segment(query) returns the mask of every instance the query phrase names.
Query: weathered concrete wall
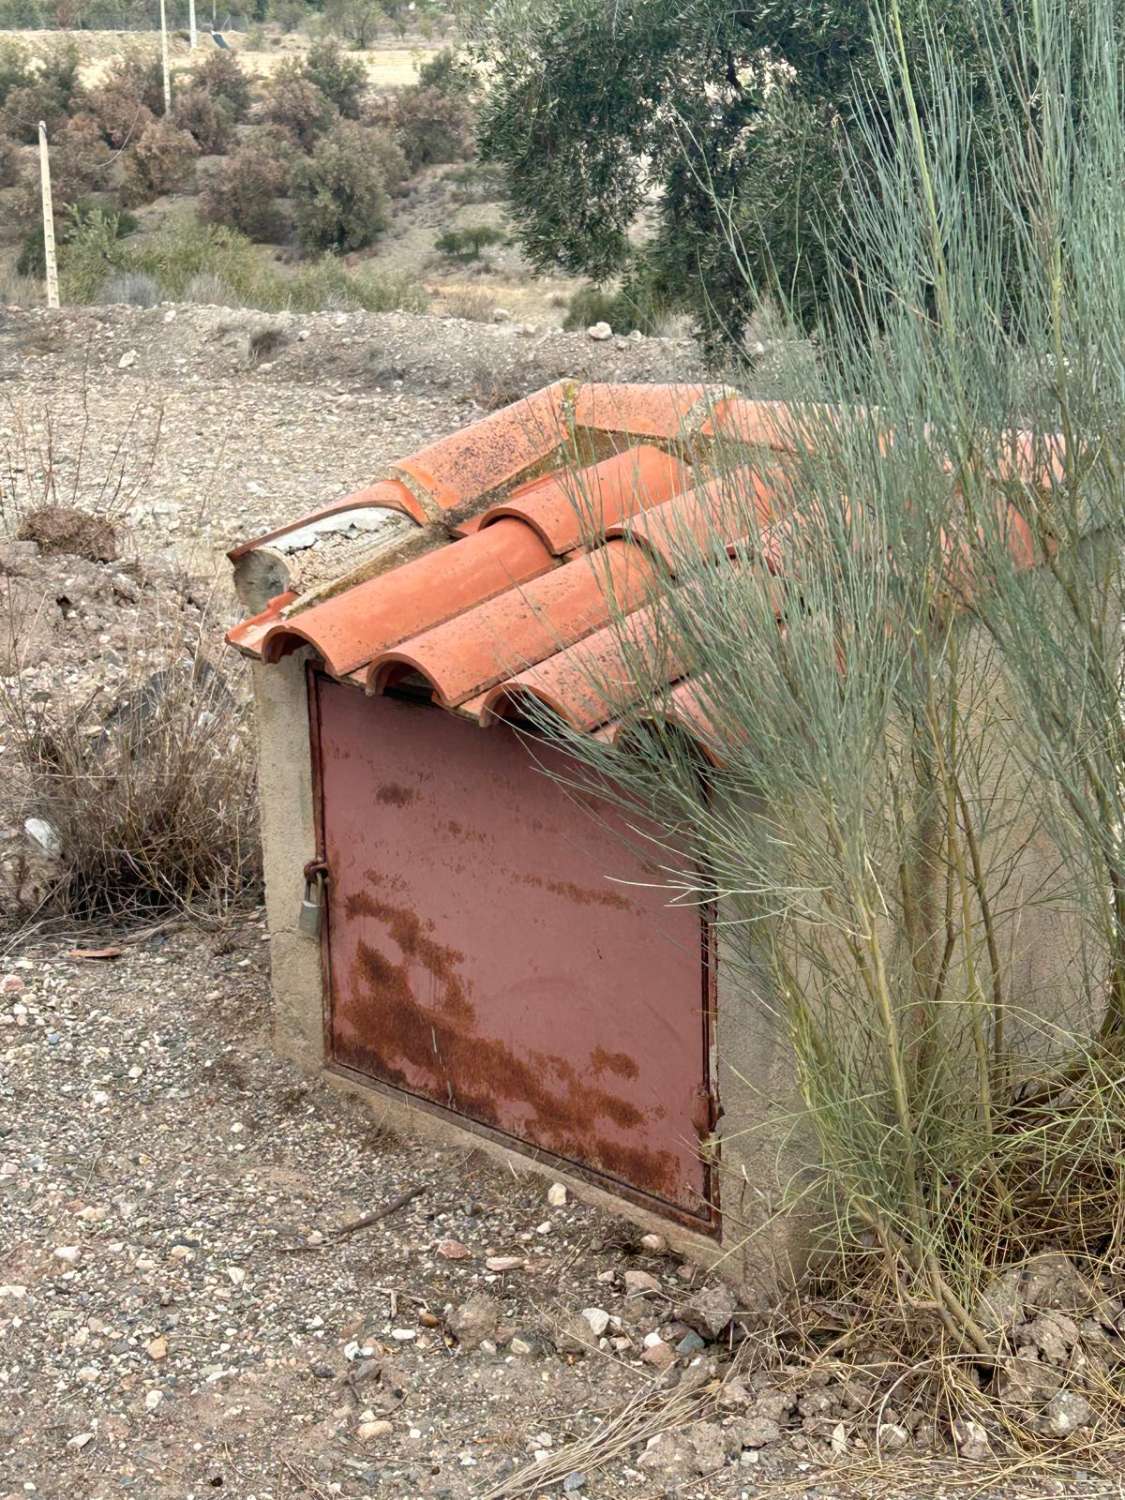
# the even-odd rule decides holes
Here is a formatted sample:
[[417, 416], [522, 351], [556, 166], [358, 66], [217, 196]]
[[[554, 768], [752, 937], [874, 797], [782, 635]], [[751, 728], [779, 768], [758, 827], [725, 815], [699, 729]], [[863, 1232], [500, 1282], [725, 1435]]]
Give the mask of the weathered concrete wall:
[[306, 652], [296, 652], [275, 666], [253, 665], [253, 675], [258, 733], [260, 802], [267, 915], [270, 937], [274, 1042], [280, 1052], [302, 1065], [316, 1070], [324, 1064], [323, 989], [319, 945], [297, 929], [304, 888], [303, 867], [317, 854], [312, 788], [312, 772], [306, 684]]

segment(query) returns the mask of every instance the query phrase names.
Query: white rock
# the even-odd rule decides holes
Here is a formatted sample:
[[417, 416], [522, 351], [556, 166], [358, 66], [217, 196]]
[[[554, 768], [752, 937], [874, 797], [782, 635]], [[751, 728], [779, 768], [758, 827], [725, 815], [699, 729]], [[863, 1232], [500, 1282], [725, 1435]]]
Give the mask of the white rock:
[[73, 1449], [83, 1449], [94, 1440], [95, 1434], [90, 1431], [78, 1434], [68, 1440], [67, 1447]]
[[21, 1300], [26, 1297], [27, 1291], [26, 1286], [15, 1284], [4, 1284], [0, 1286], [0, 1300], [10, 1299], [11, 1300]]
[[610, 340], [613, 335], [612, 327], [607, 323], [602, 321], [591, 325], [587, 329], [587, 336], [593, 341], [601, 342]]
[[399, 1342], [406, 1342], [413, 1341], [417, 1336], [417, 1331], [413, 1329], [401, 1329], [393, 1329], [391, 1335], [393, 1339]]
[[566, 1186], [561, 1183], [552, 1183], [547, 1192], [547, 1202], [554, 1207], [560, 1207], [565, 1206], [568, 1200], [568, 1194]]
[[1062, 1438], [1091, 1423], [1093, 1419], [1092, 1408], [1087, 1400], [1075, 1392], [1063, 1390], [1059, 1392], [1048, 1402], [1044, 1413], [1051, 1436]]
[[951, 1428], [954, 1441], [959, 1457], [982, 1462], [991, 1456], [991, 1447], [987, 1433], [982, 1425], [972, 1420], [958, 1417], [953, 1420]]
[[879, 1426], [877, 1435], [879, 1449], [884, 1452], [899, 1452], [910, 1443], [910, 1435], [907, 1429], [899, 1423], [883, 1423]]
[[54, 1249], [54, 1257], [70, 1265], [77, 1264], [81, 1256], [81, 1250], [79, 1246], [59, 1246]]
[[651, 1274], [641, 1270], [631, 1269], [624, 1273], [624, 1282], [627, 1289], [635, 1295], [643, 1295], [651, 1293], [658, 1293], [662, 1290], [660, 1282]]
[[147, 1411], [155, 1411], [161, 1404], [164, 1398], [163, 1393], [159, 1390], [151, 1390], [145, 1395], [144, 1404]]
[[369, 1441], [388, 1436], [393, 1432], [393, 1425], [390, 1421], [383, 1419], [361, 1422], [356, 1430], [357, 1437], [363, 1441]]
[[488, 1270], [499, 1273], [519, 1269], [525, 1266], [526, 1262], [524, 1258], [513, 1256], [495, 1256], [487, 1258], [485, 1263]]
[[246, 1273], [244, 1269], [236, 1266], [231, 1266], [226, 1269], [228, 1277], [234, 1286], [239, 1287], [245, 1282]]
[[649, 1233], [642, 1236], [640, 1244], [649, 1254], [662, 1254], [668, 1251], [668, 1243], [664, 1236], [657, 1233]]
[[137, 357], [137, 353], [135, 349], [131, 349], [122, 354], [118, 362], [118, 368], [123, 369], [129, 369], [136, 363]]
[[600, 1308], [590, 1307], [582, 1310], [581, 1316], [587, 1323], [596, 1337], [601, 1337], [609, 1326], [610, 1318], [609, 1313]]
[[510, 310], [499, 306], [493, 309], [492, 316], [492, 321], [498, 324], [511, 322], [513, 316]]

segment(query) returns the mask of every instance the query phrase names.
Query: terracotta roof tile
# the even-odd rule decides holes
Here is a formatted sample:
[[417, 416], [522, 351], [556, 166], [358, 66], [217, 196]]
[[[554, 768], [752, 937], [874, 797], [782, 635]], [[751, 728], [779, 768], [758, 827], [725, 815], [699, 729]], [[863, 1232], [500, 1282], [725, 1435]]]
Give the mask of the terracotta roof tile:
[[509, 676], [539, 662], [608, 623], [615, 610], [632, 611], [646, 600], [656, 579], [656, 568], [645, 554], [628, 543], [616, 540], [518, 588], [512, 589], [374, 657], [368, 670], [368, 688], [376, 694], [413, 673], [431, 684], [436, 700], [446, 707], [455, 707]]
[[717, 545], [729, 548], [747, 539], [748, 525], [754, 525], [747, 514], [747, 505], [752, 505], [758, 533], [778, 518], [783, 498], [791, 489], [784, 471], [778, 469], [773, 480], [746, 466], [677, 495], [661, 505], [606, 529], [608, 538], [624, 536], [652, 549], [672, 573], [686, 548], [695, 553]]
[[[813, 515], [793, 509], [793, 481], [784, 454], [801, 412], [700, 387], [559, 384], [493, 414], [393, 466], [396, 475], [233, 551], [237, 560], [305, 527], [300, 543], [323, 558], [325, 581], [297, 598], [287, 591], [229, 632], [230, 643], [269, 662], [304, 644], [312, 647], [330, 673], [374, 693], [420, 686], [442, 707], [487, 725], [497, 719], [527, 717], [530, 705], [547, 705], [577, 729], [611, 742], [635, 732], [644, 717], [690, 734], [713, 760], [719, 738], [704, 706], [709, 697], [687, 676], [689, 664], [660, 615], [659, 596], [686, 542], [735, 550], [751, 530], [754, 550], [779, 577], [778, 614], [787, 580], [800, 574], [801, 535]], [[420, 523], [403, 546], [355, 567], [336, 563], [331, 536], [316, 531], [316, 521], [368, 503], [402, 509]], [[996, 477], [1007, 483], [1051, 483], [1060, 471], [1058, 454], [1036, 450], [1024, 434], [1013, 434]], [[998, 495], [1006, 542], [1017, 567], [1033, 566], [1036, 549], [1025, 519]], [[975, 584], [962, 538], [946, 539], [946, 586], [954, 598], [970, 595]], [[778, 456], [715, 478], [715, 463], [727, 461], [727, 443], [771, 450]], [[566, 461], [592, 432], [594, 451], [612, 455], [573, 474]], [[818, 423], [835, 415], [824, 408], [806, 408]], [[629, 710], [630, 696], [649, 705], [639, 717]]]
[[586, 384], [579, 387], [574, 400], [573, 419], [575, 426], [604, 432], [673, 440], [694, 434], [709, 414], [711, 404], [726, 394], [720, 389], [697, 385], [609, 384]]
[[438, 519], [443, 512], [455, 511], [489, 495], [552, 455], [567, 438], [565, 383], [559, 382], [429, 445], [416, 454], [392, 464], [392, 472], [406, 482], [429, 519]]
[[659, 505], [691, 483], [691, 469], [661, 449], [643, 443], [586, 468], [553, 473], [514, 490], [505, 501], [489, 508], [480, 518], [479, 525], [484, 529], [502, 517], [519, 517], [535, 528], [551, 551], [559, 556], [576, 548], [582, 541], [601, 536], [607, 528], [636, 512]]
[[262, 656], [272, 662], [303, 643], [313, 645], [333, 675], [344, 676], [370, 661], [375, 654], [524, 583], [554, 566], [554, 560], [534, 530], [517, 520], [509, 520], [453, 544], [441, 546], [389, 572], [367, 580], [286, 621], [276, 622], [263, 641]]

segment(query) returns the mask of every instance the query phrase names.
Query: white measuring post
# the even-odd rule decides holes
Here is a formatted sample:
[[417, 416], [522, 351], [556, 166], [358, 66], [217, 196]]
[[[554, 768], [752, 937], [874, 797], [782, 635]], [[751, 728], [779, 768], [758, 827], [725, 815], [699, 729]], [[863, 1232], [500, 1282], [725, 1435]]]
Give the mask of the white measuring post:
[[58, 277], [48, 145], [45, 123], [41, 120], [38, 125], [40, 161], [46, 292], [48, 308], [59, 308]]
[[197, 43], [196, 7], [195, 0], [189, 0], [189, 19], [190, 49], [195, 50]]
[[164, 111], [166, 116], [170, 113], [171, 105], [171, 95], [166, 10], [165, 0], [161, 0], [160, 7], [161, 37], [161, 48], [163, 79]]

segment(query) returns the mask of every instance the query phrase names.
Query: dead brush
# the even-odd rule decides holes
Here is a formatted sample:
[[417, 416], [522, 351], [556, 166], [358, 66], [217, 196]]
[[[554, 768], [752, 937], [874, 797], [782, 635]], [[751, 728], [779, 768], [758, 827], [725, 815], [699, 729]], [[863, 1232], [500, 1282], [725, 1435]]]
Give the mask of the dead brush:
[[84, 922], [135, 923], [169, 911], [216, 917], [256, 896], [260, 879], [255, 777], [249, 705], [240, 679], [232, 687], [210, 666], [201, 639], [172, 641], [157, 657], [140, 657], [125, 690], [95, 689], [75, 704], [45, 693], [24, 691], [17, 676], [0, 684], [0, 727], [5, 741], [6, 801], [22, 822], [36, 818], [48, 845], [31, 904], [10, 888], [5, 900], [10, 914], [23, 918], [63, 917]]
[[149, 487], [160, 443], [163, 417], [162, 407], [138, 402], [125, 416], [108, 444], [108, 455], [94, 470], [86, 458], [93, 441], [95, 418], [88, 405], [88, 378], [83, 378], [78, 411], [62, 420], [50, 407], [30, 414], [24, 402], [10, 396], [5, 399], [3, 426], [6, 430], [0, 450], [0, 535], [17, 536], [31, 528], [30, 539], [34, 540], [35, 516], [40, 512], [82, 512], [103, 529], [115, 526]]

